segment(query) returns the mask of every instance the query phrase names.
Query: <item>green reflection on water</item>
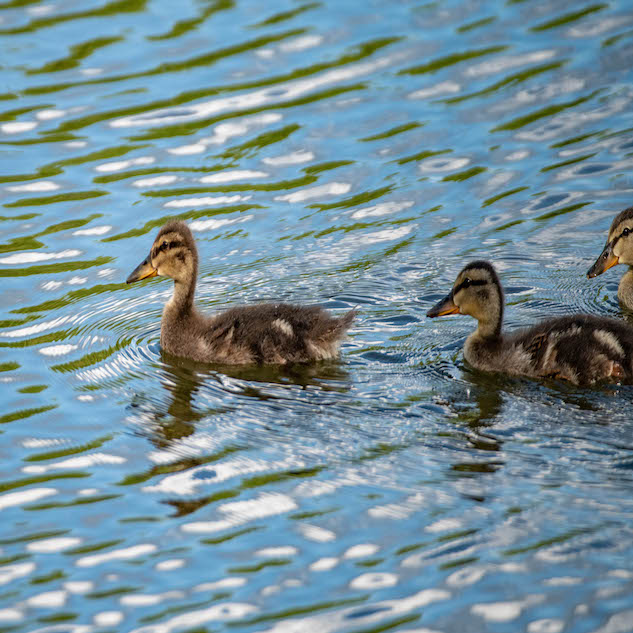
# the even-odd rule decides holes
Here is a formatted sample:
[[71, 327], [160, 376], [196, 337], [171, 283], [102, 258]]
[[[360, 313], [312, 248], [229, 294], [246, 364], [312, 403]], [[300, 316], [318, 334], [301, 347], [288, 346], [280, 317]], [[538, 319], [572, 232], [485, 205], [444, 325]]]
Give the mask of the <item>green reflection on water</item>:
[[116, 352], [128, 346], [133, 340], [130, 336], [119, 340], [116, 344], [111, 346], [106, 349], [89, 353], [75, 360], [64, 363], [51, 366], [50, 370], [63, 373], [73, 372], [102, 362], [111, 356]]
[[589, 205], [593, 204], [593, 201], [588, 201], [565, 206], [560, 208], [546, 213], [539, 216], [532, 218], [536, 221], [542, 221], [546, 220], [575, 211]]
[[540, 169], [543, 172], [545, 172], [582, 162], [595, 156], [597, 152], [586, 154], [578, 157], [546, 166]]
[[175, 125], [167, 125], [149, 130], [142, 134], [130, 138], [135, 141], [155, 140], [170, 137], [191, 135], [213, 124], [239, 116], [248, 116], [272, 110], [287, 109], [292, 109], [302, 105], [309, 104], [336, 97], [349, 92], [366, 89], [368, 85], [362, 82], [311, 93], [312, 94], [292, 100], [276, 102], [271, 102], [263, 106], [226, 113], [212, 117]]
[[25, 268], [0, 269], [0, 277], [17, 277], [35, 275], [48, 275], [56, 273], [87, 269], [93, 267], [105, 265], [115, 259], [112, 257], [108, 257], [102, 256], [93, 260], [81, 261], [71, 261], [63, 263], [37, 265]]
[[34, 504], [24, 508], [24, 510], [31, 511], [37, 511], [62, 508], [66, 508], [78, 506], [88, 505], [118, 498], [123, 495], [113, 494], [105, 495], [85, 497], [80, 497], [74, 500], [67, 502], [51, 502]]
[[0, 424], [4, 424], [28, 418], [51, 410], [57, 408], [57, 404], [34, 408], [17, 410], [0, 416]]
[[210, 2], [203, 10], [198, 17], [177, 21], [168, 32], [158, 35], [146, 36], [149, 41], [159, 41], [179, 37], [195, 29], [206, 21], [210, 17], [216, 13], [234, 8], [235, 4], [232, 0], [217, 0], [214, 2]]
[[455, 181], [462, 181], [467, 180], [479, 174], [486, 172], [487, 168], [479, 166], [474, 166], [470, 168], [453, 174], [451, 174], [446, 176], [441, 179], [446, 182]]
[[75, 446], [57, 450], [39, 453], [27, 457], [22, 461], [29, 462], [34, 462], [43, 461], [51, 459], [55, 459], [88, 451], [100, 447], [115, 437], [112, 435], [108, 435], [96, 439], [80, 446]]
[[486, 18], [482, 18], [477, 20], [461, 26], [456, 29], [458, 33], [464, 33], [473, 30], [482, 26], [486, 26], [492, 23], [496, 20], [496, 16], [491, 16]]
[[360, 596], [346, 599], [317, 602], [307, 605], [288, 608], [280, 611], [262, 614], [246, 620], [234, 621], [227, 622], [226, 625], [232, 627], [243, 626], [247, 626], [275, 620], [283, 620], [291, 617], [313, 613], [320, 611], [340, 608], [346, 606], [350, 606], [364, 602], [368, 599], [369, 595]]
[[53, 311], [78, 301], [83, 298], [108, 292], [112, 292], [129, 287], [124, 283], [114, 283], [112, 284], [102, 284], [93, 286], [89, 288], [83, 288], [71, 291], [62, 297], [31, 306], [25, 306], [12, 310], [13, 313], [21, 314], [28, 313], [26, 314]]
[[157, 465], [142, 473], [132, 474], [128, 475], [121, 481], [117, 485], [123, 486], [140, 484], [160, 475], [181, 472], [199, 466], [221, 460], [234, 453], [245, 450], [246, 446], [240, 446], [235, 445], [228, 446], [217, 452], [203, 457], [193, 457], [185, 458], [166, 464]]
[[28, 33], [32, 33], [38, 29], [50, 27], [64, 22], [81, 19], [110, 16], [119, 13], [139, 12], [143, 10], [147, 4], [147, 0], [116, 0], [101, 7], [83, 11], [74, 12], [58, 15], [33, 19], [26, 25], [9, 29], [0, 29], [0, 35], [7, 35]]
[[542, 118], [550, 117], [554, 115], [581, 104], [590, 101], [604, 90], [596, 90], [588, 95], [566, 102], [541, 108], [529, 114], [514, 118], [506, 123], [500, 125], [493, 128], [490, 132], [507, 131], [511, 131], [519, 129]]
[[531, 79], [538, 75], [559, 69], [569, 61], [565, 59], [550, 63], [532, 67], [509, 75], [489, 86], [480, 90], [474, 92], [440, 100], [440, 102], [451, 104], [457, 104], [477, 97], [481, 97], [496, 93], [503, 88], [515, 86]]
[[434, 59], [427, 63], [400, 70], [398, 74], [407, 74], [416, 75], [436, 72], [450, 66], [466, 61], [480, 57], [502, 52], [510, 48], [504, 45], [500, 45], [467, 51], [460, 53], [454, 53]]
[[[294, 29], [277, 35], [264, 36], [184, 60], [175, 62], [166, 62], [148, 70], [125, 74], [78, 82], [57, 83], [50, 85], [30, 87], [23, 90], [23, 95], [35, 95], [46, 94], [80, 86], [112, 83], [167, 73], [185, 71], [197, 67], [211, 65], [223, 59], [265, 46], [276, 43], [288, 38], [305, 34], [305, 29]], [[131, 114], [139, 112], [137, 108], [124, 110]], [[67, 124], [62, 124], [57, 131], [65, 129]], [[93, 117], [88, 117], [92, 124], [96, 121]], [[176, 105], [171, 98], [168, 105]], [[109, 113], [108, 119], [112, 119], [112, 113]]]
[[[104, 121], [109, 121], [117, 117], [129, 116], [142, 114], [146, 112], [179, 105], [204, 98], [232, 92], [249, 90], [271, 86], [275, 86], [281, 83], [310, 76], [329, 69], [338, 67], [362, 60], [383, 48], [401, 40], [401, 37], [387, 37], [373, 40], [357, 45], [350, 51], [331, 61], [321, 62], [297, 69], [291, 71], [282, 75], [276, 75], [254, 81], [235, 84], [226, 84], [208, 88], [192, 90], [171, 96], [167, 99], [157, 100], [145, 104], [98, 113], [69, 120], [62, 123], [48, 133], [53, 134], [78, 129]], [[49, 92], [90, 83], [98, 84], [100, 80], [93, 80], [89, 82], [62, 85], [56, 84], [49, 88]], [[254, 46], [264, 46], [272, 42], [265, 38], [259, 38]], [[291, 31], [289, 37], [299, 34], [295, 31]]]
[[45, 73], [58, 72], [78, 67], [82, 60], [88, 57], [97, 50], [118, 42], [123, 41], [123, 37], [118, 36], [116, 37], [99, 37], [71, 46], [69, 55], [63, 58], [48, 62], [38, 68], [28, 69], [25, 73], [31, 75]]
[[278, 13], [258, 23], [254, 24], [251, 28], [259, 28], [275, 24], [289, 20], [303, 13], [321, 6], [321, 3], [313, 2], [298, 7], [292, 10]]
[[30, 206], [34, 206], [52, 204], [60, 202], [64, 202], [77, 201], [109, 195], [108, 191], [97, 190], [93, 191], [70, 192], [41, 197], [25, 198], [9, 203], [4, 203], [4, 207], [10, 208]]
[[359, 139], [361, 141], [366, 142], [386, 139], [405, 132], [422, 127], [425, 124], [414, 121], [391, 128], [384, 132], [363, 138]]
[[102, 242], [110, 242], [128, 238], [144, 235], [150, 231], [161, 226], [170, 220], [187, 220], [196, 219], [202, 217], [210, 217], [227, 214], [238, 213], [253, 209], [260, 209], [264, 207], [253, 204], [244, 204], [240, 205], [208, 208], [200, 210], [194, 210], [178, 214], [172, 214], [146, 222], [144, 226], [140, 228], [134, 229], [102, 239]]
[[482, 207], [489, 206], [500, 200], [504, 198], [521, 192], [529, 188], [526, 186], [520, 186], [500, 193], [487, 199], [483, 202]]
[[19, 393], [32, 394], [39, 393], [47, 389], [49, 385], [31, 385], [33, 386], [24, 387], [18, 390]]
[[609, 7], [609, 5], [607, 4], [602, 3], [589, 6], [574, 12], [570, 12], [552, 20], [544, 22], [538, 25], [531, 27], [530, 30], [534, 32], [542, 31], [551, 29], [566, 25], [579, 20], [592, 13], [600, 11]]
[[365, 204], [371, 201], [384, 196], [393, 191], [395, 185], [388, 185], [388, 186], [377, 189], [376, 190], [363, 192], [337, 202], [330, 203], [316, 204], [309, 205], [309, 208], [319, 209], [320, 211], [343, 208], [349, 208]]
[[91, 477], [91, 473], [79, 471], [72, 471], [70, 472], [56, 473], [46, 474], [18, 479], [4, 482], [0, 482], [0, 492], [4, 492], [10, 490], [27, 486], [59, 480]]

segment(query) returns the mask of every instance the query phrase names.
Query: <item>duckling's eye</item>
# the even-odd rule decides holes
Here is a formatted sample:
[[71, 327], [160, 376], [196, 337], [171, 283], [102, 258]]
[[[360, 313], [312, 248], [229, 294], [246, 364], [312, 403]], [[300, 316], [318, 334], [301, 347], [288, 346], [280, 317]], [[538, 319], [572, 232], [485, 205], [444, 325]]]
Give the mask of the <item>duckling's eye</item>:
[[165, 240], [161, 243], [160, 250], [166, 250], [168, 246], [168, 242]]
[[625, 228], [622, 233], [623, 238], [624, 237], [627, 237], [631, 232], [632, 231], [628, 228]]
[[472, 285], [472, 281], [470, 278], [466, 278], [461, 284], [463, 288], [467, 288], [471, 286]]

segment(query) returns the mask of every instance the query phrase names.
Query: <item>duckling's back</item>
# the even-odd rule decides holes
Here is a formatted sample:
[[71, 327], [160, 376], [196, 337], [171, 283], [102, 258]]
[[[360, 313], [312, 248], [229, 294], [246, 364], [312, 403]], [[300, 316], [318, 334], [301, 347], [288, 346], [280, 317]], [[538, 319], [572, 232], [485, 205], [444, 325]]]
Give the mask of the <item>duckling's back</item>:
[[598, 381], [608, 379], [624, 382], [633, 382], [633, 328], [627, 324], [617, 320], [581, 314], [572, 316], [546, 320], [527, 330], [520, 331], [508, 337], [507, 342], [519, 352], [524, 361], [529, 363], [532, 375], [562, 378], [580, 385], [590, 385]]
[[338, 318], [334, 317], [318, 306], [308, 307], [286, 304], [262, 304], [254, 306], [236, 307], [208, 319], [200, 317], [192, 330], [193, 337], [189, 339], [188, 349], [172, 352], [206, 362], [234, 364], [256, 363], [261, 364], [281, 364], [332, 359], [337, 357], [341, 340], [352, 323], [355, 314], [353, 310]]

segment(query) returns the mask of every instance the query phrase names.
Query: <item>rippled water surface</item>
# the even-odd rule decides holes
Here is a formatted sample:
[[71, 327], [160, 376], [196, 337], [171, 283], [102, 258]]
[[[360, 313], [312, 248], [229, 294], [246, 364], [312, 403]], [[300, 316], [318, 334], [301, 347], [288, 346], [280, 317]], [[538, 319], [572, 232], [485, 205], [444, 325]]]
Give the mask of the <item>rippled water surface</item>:
[[[612, 215], [631, 203], [633, 154], [633, 12], [628, 1], [325, 2], [233, 0], [3, 0], [0, 4], [0, 193], [0, 518], [0, 631], [215, 631], [295, 633], [407, 631], [432, 632], [624, 633], [633, 630], [633, 437], [630, 387], [574, 388], [564, 384], [504, 378], [475, 372], [463, 363], [461, 345], [474, 323], [463, 317], [429, 322], [424, 313], [448, 288], [467, 259], [494, 259], [506, 287], [508, 328], [578, 310], [624, 318], [616, 298], [619, 268], [588, 282], [584, 273], [601, 250]], [[337, 315], [357, 305], [360, 312], [339, 362], [283, 369], [200, 367], [160, 355], [160, 314], [172, 284], [160, 278], [126, 287], [124, 279], [146, 254], [157, 228], [169, 217], [187, 219], [198, 241], [201, 259], [198, 301], [205, 310], [278, 299], [325, 306]]]

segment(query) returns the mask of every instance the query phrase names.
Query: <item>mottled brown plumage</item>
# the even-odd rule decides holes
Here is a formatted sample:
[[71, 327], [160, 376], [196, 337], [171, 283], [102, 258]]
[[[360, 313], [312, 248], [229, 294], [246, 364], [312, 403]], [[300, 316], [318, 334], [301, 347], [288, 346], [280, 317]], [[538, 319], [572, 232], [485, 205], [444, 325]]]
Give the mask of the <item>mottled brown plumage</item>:
[[533, 377], [549, 377], [567, 380], [578, 385], [590, 385], [601, 380], [633, 382], [633, 328], [618, 320], [582, 314], [545, 320], [532, 327], [507, 334], [502, 333], [504, 302], [503, 290], [496, 271], [489, 262], [477, 261], [469, 264], [460, 272], [449, 295], [433, 307], [427, 314], [430, 318], [451, 314], [466, 314], [478, 319], [478, 329], [468, 337], [464, 346], [464, 357], [470, 364], [479, 369]]
[[194, 239], [188, 226], [182, 222], [170, 222], [161, 228], [147, 257], [127, 278], [128, 283], [158, 275], [174, 279], [174, 294], [164, 308], [161, 327], [161, 347], [169, 353], [202, 362], [229, 364], [282, 364], [331, 359], [337, 357], [340, 342], [353, 320], [356, 312], [350, 311], [338, 319], [318, 306], [308, 307], [281, 303], [265, 304], [232, 308], [219, 314], [208, 317], [200, 313], [193, 304], [198, 271], [198, 255]]
[[633, 310], [633, 207], [629, 207], [618, 214], [613, 221], [609, 230], [607, 242], [601, 254], [589, 270], [587, 274], [588, 278], [596, 277], [617, 264], [623, 264], [629, 267], [620, 280], [618, 291], [618, 297], [620, 301], [626, 308]]

